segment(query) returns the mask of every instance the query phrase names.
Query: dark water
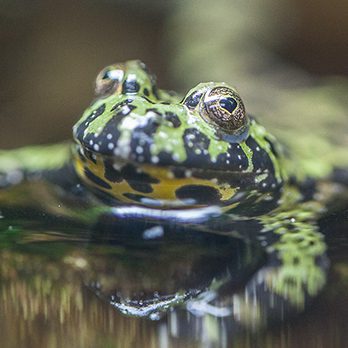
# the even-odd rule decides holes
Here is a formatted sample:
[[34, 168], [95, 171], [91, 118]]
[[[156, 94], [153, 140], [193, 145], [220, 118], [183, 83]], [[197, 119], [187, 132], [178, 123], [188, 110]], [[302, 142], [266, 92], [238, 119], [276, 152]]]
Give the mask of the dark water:
[[55, 214], [46, 214], [35, 208], [13, 208], [3, 205], [0, 210], [0, 327], [1, 347], [345, 347], [348, 340], [348, 237], [348, 211], [335, 212], [320, 222], [320, 228], [326, 237], [330, 265], [327, 284], [318, 296], [308, 296], [303, 307], [294, 309], [277, 296], [268, 297], [260, 291], [246, 295], [247, 284], [265, 264], [266, 256], [259, 245], [245, 239], [196, 231], [189, 226], [179, 229], [174, 225], [152, 226], [140, 221], [125, 220], [117, 222], [107, 219], [92, 228]]

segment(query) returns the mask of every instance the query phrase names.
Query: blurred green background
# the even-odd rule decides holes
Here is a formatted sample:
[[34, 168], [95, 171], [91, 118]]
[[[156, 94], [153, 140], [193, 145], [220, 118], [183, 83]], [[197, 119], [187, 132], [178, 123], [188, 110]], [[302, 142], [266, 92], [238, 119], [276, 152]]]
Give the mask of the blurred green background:
[[302, 0], [206, 1], [106, 0], [102, 1], [82, 0], [36, 0], [30, 1], [0, 0], [0, 73], [0, 148], [10, 148], [35, 143], [49, 143], [69, 138], [72, 126], [93, 98], [93, 82], [99, 70], [110, 63], [137, 58], [143, 60], [158, 77], [159, 87], [184, 91], [198, 81], [208, 79], [232, 82], [243, 91], [251, 102], [252, 111], [256, 113], [257, 105], [251, 101], [256, 99], [254, 89], [250, 87], [260, 83], [265, 86], [274, 82], [279, 87], [307, 83], [311, 76], [348, 75], [348, 0]]

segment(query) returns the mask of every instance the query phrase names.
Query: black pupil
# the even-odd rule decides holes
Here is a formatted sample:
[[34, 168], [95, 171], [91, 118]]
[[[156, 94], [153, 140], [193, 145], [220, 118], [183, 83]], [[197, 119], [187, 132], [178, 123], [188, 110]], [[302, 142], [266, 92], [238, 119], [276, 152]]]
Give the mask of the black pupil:
[[109, 73], [109, 71], [106, 71], [103, 76], [102, 78], [103, 80], [108, 79], [110, 78]]
[[237, 106], [237, 103], [235, 99], [231, 98], [222, 98], [224, 99], [220, 99], [219, 102], [220, 106], [226, 110], [231, 113], [234, 111]]

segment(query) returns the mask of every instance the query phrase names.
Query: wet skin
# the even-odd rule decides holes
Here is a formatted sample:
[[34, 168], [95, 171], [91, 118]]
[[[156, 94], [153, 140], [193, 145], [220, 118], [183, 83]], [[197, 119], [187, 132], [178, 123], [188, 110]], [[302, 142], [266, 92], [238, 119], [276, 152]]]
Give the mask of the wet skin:
[[131, 61], [124, 64], [108, 66], [98, 75], [96, 83], [96, 99], [73, 128], [76, 144], [74, 164], [79, 177], [86, 183], [114, 198], [119, 201], [157, 207], [204, 206], [211, 205], [232, 206], [238, 199], [238, 193], [245, 190], [263, 192], [274, 191], [282, 185], [284, 178], [274, 138], [260, 125], [246, 114], [244, 104], [237, 91], [224, 83], [202, 83], [189, 91], [182, 101], [175, 95], [157, 89], [154, 78], [147, 70], [144, 64], [138, 61]]
[[[224, 83], [200, 83], [183, 97], [157, 88], [155, 78], [141, 61], [130, 61], [105, 67], [99, 74], [96, 81], [96, 97], [73, 128], [74, 143], [51, 148], [22, 149], [9, 153], [1, 153], [0, 164], [0, 185], [7, 188], [9, 196], [14, 195], [19, 186], [30, 192], [27, 204], [34, 205], [30, 198], [38, 191], [29, 187], [41, 181], [49, 184], [49, 192], [38, 208], [56, 213], [56, 206], [60, 206], [59, 214], [88, 224], [103, 223], [103, 216], [127, 226], [149, 221], [157, 231], [175, 226], [174, 230], [184, 230], [186, 224], [196, 231], [233, 236], [258, 243], [267, 255], [267, 262], [250, 280], [246, 286], [245, 298], [237, 301], [248, 301], [248, 296], [260, 292], [262, 302], [266, 294], [270, 299], [275, 294], [284, 301], [298, 308], [303, 307], [306, 296], [314, 297], [325, 284], [327, 267], [326, 245], [317, 225], [318, 220], [325, 210], [325, 203], [334, 196], [321, 181], [306, 177], [299, 178], [277, 139], [247, 113], [241, 97], [235, 89]], [[35, 156], [43, 160], [34, 165], [29, 159]]]

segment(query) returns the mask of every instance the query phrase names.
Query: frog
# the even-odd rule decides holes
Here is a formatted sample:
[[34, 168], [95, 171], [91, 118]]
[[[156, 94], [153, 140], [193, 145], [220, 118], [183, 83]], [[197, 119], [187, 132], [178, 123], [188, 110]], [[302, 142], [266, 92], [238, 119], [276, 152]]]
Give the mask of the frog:
[[218, 204], [228, 208], [236, 203], [238, 194], [244, 190], [262, 192], [276, 190], [282, 184], [284, 175], [277, 151], [272, 144], [272, 136], [253, 120], [246, 116], [244, 105], [236, 90], [223, 83], [203, 83], [189, 91], [181, 103], [166, 92], [155, 89], [152, 75], [147, 75], [142, 65], [135, 62], [129, 62], [124, 67], [116, 65], [108, 67], [99, 74], [96, 84], [97, 100], [85, 112], [73, 129], [73, 136], [77, 144], [73, 160], [76, 173], [82, 181], [119, 202], [164, 208], [204, 206]]
[[[106, 216], [113, 221], [131, 226], [131, 221], [151, 223], [153, 227], [144, 231], [144, 236], [155, 235], [160, 237], [166, 227], [184, 231], [187, 226], [195, 231], [239, 238], [257, 243], [267, 255], [267, 262], [247, 282], [244, 295], [234, 300], [250, 310], [250, 297], [260, 294], [257, 306], [261, 308], [275, 296], [296, 308], [303, 308], [306, 298], [316, 296], [325, 285], [328, 266], [324, 236], [319, 231], [318, 220], [325, 215], [327, 202], [344, 196], [347, 188], [346, 168], [333, 167], [329, 177], [326, 172], [313, 178], [299, 167], [300, 160], [291, 156], [291, 150], [287, 148], [254, 117], [249, 114], [238, 91], [224, 82], [204, 82], [191, 89], [183, 96], [157, 87], [156, 79], [143, 62], [134, 60], [107, 66], [96, 77], [95, 98], [73, 127], [72, 141], [57, 145], [33, 147], [0, 152], [0, 186], [3, 197], [0, 202], [6, 200], [7, 195], [19, 198], [5, 204], [22, 204], [26, 196], [38, 192], [37, 183], [48, 183], [43, 194], [47, 202], [35, 202], [40, 210], [76, 221], [82, 221], [88, 226], [98, 223]], [[152, 309], [146, 310], [138, 303], [121, 298], [118, 307], [136, 316], [153, 314]], [[156, 310], [168, 311], [168, 307], [186, 303], [190, 297], [186, 294], [175, 298], [169, 306], [165, 299], [162, 307], [156, 299]], [[198, 302], [208, 293], [211, 302], [211, 286], [200, 292]], [[217, 300], [222, 281], [217, 287], [215, 279], [213, 299]], [[190, 298], [190, 307], [196, 299]], [[154, 301], [148, 301], [150, 308]]]

